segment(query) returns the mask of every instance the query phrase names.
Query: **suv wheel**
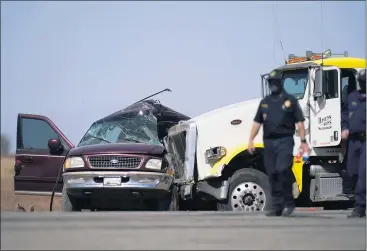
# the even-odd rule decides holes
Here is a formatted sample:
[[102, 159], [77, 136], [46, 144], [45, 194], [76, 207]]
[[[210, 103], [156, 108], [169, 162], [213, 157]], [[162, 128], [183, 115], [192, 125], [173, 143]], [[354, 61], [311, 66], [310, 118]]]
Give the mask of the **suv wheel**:
[[67, 194], [66, 189], [64, 186], [62, 192], [61, 206], [62, 212], [68, 212], [77, 211], [81, 211], [81, 208], [77, 206], [78, 202], [74, 200], [72, 204], [72, 202], [69, 195]]

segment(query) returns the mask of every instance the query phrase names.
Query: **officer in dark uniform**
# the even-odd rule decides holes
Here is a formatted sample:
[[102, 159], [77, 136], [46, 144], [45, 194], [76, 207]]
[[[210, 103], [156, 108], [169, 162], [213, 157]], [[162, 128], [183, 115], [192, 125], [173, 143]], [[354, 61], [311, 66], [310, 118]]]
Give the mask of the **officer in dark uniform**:
[[[348, 174], [346, 166], [348, 158], [348, 140], [344, 139], [341, 144], [345, 150], [344, 158], [343, 163], [345, 163], [345, 170], [344, 168], [340, 171], [340, 175], [343, 181], [343, 187], [342, 192], [339, 196], [347, 197], [354, 200], [355, 193], [354, 193], [357, 180], [357, 173], [351, 174], [351, 169]], [[341, 127], [344, 128], [344, 125], [348, 118], [348, 97], [351, 92], [357, 89], [355, 75], [351, 72], [343, 72], [341, 78], [348, 77], [348, 85], [343, 89], [342, 98], [342, 102], [341, 111], [342, 117], [341, 121], [342, 123]], [[343, 95], [346, 94], [346, 97]], [[343, 92], [346, 91], [346, 93]], [[353, 170], [356, 171], [358, 170]]]
[[254, 150], [253, 141], [263, 123], [264, 159], [264, 163], [269, 179], [271, 187], [272, 200], [272, 207], [266, 216], [287, 216], [291, 214], [295, 207], [292, 190], [292, 186], [295, 179], [294, 175], [292, 171], [294, 141], [293, 137], [295, 133], [295, 124], [297, 123], [301, 140], [301, 146], [303, 151], [308, 151], [308, 146], [305, 139], [304, 126], [303, 122], [304, 118], [303, 113], [295, 97], [287, 93], [283, 88], [282, 79], [283, 75], [281, 71], [272, 71], [269, 75], [268, 82], [271, 94], [262, 99], [254, 119], [254, 123], [252, 129], [249, 144], [249, 152], [252, 154]]
[[364, 217], [366, 214], [366, 70], [360, 71], [357, 77], [360, 86], [360, 90], [356, 90], [349, 94], [348, 99], [348, 110], [343, 112], [342, 121], [342, 139], [349, 139], [348, 150], [347, 171], [350, 176], [357, 176], [357, 183], [355, 189], [355, 205], [354, 209], [349, 217]]
[[[355, 198], [354, 197], [354, 191], [357, 180], [357, 173], [353, 174], [351, 174], [351, 169], [348, 174], [348, 172], [346, 166], [348, 165], [345, 165], [345, 169], [342, 169], [339, 174], [342, 178], [343, 183], [342, 184], [342, 193], [337, 196], [340, 196], [347, 197], [351, 199]], [[348, 116], [348, 97], [351, 92], [349, 89], [353, 88], [352, 91], [357, 88], [356, 87], [356, 86], [349, 83], [347, 89], [347, 95], [345, 100], [343, 100], [341, 107], [341, 125], [342, 129], [345, 128], [345, 122], [347, 122]], [[344, 139], [341, 144], [345, 150], [344, 158], [343, 162], [347, 164], [348, 156], [348, 140]], [[349, 79], [354, 78], [354, 76], [349, 76]]]

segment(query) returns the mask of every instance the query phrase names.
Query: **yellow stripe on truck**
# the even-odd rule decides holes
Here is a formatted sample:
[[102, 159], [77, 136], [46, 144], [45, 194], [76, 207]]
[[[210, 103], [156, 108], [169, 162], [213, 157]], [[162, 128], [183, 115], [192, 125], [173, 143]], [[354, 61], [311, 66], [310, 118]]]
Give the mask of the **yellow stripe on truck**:
[[335, 66], [342, 69], [347, 68], [366, 68], [366, 60], [362, 58], [357, 58], [347, 57], [349, 58], [341, 57], [337, 57], [333, 58], [327, 58], [323, 60], [320, 59], [318, 60], [313, 61], [314, 63], [319, 64], [323, 63], [323, 66]]
[[[212, 169], [211, 174], [216, 175], [217, 171], [217, 169], [223, 165], [223, 164], [228, 165], [229, 162], [236, 156], [240, 153], [248, 149], [248, 144], [244, 145], [241, 145], [241, 146], [227, 152], [227, 155], [225, 156], [217, 162], [214, 165]], [[264, 147], [263, 143], [254, 143], [254, 147], [257, 148], [264, 148]], [[229, 153], [231, 154], [228, 154]]]
[[[217, 175], [217, 173], [218, 169], [222, 167], [224, 165], [228, 165], [232, 159], [240, 153], [247, 150], [248, 148], [248, 144], [244, 144], [246, 145], [241, 145], [241, 146], [227, 152], [227, 155], [222, 158], [217, 162], [214, 165], [211, 171], [212, 176], [213, 175]], [[300, 193], [302, 190], [302, 179], [303, 163], [302, 158], [298, 158], [294, 157], [293, 163], [292, 170], [295, 176], [296, 182]], [[254, 143], [254, 147], [257, 148], [264, 148], [264, 147], [263, 143]]]

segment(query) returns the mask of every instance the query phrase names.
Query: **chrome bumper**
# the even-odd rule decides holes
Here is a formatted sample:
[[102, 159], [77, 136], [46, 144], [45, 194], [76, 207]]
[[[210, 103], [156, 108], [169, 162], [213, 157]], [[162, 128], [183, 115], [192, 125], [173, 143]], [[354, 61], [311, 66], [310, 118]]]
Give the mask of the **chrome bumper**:
[[[168, 174], [162, 173], [149, 172], [133, 171], [87, 171], [85, 172], [69, 172], [63, 173], [63, 183], [67, 190], [70, 189], [74, 190], [83, 189], [113, 189], [124, 189], [159, 190], [169, 190], [174, 178]], [[108, 178], [111, 177], [121, 177], [121, 185], [109, 186], [104, 185], [104, 178]]]

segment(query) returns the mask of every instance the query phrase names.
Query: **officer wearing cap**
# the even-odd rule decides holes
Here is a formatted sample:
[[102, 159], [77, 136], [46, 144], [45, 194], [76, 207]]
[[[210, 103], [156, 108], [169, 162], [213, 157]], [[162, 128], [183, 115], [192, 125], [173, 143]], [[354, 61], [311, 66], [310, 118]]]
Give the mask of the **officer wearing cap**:
[[354, 176], [356, 173], [357, 183], [355, 189], [355, 204], [354, 209], [349, 217], [353, 218], [358, 217], [364, 217], [366, 214], [366, 70], [364, 69], [358, 73], [357, 79], [359, 83], [360, 89], [351, 92], [348, 97], [348, 110], [343, 112], [342, 121], [342, 139], [349, 139], [348, 148], [347, 171], [350, 176]]
[[[354, 191], [357, 180], [357, 173], [351, 175], [350, 170], [348, 174], [347, 170], [346, 165], [348, 158], [348, 140], [343, 140], [341, 143], [345, 153], [343, 163], [345, 163], [345, 169], [340, 170], [340, 175], [342, 178], [343, 183], [342, 184], [342, 193], [337, 196], [347, 197], [354, 200]], [[343, 72], [341, 78], [348, 77], [348, 85], [343, 89], [342, 94], [341, 116], [342, 128], [344, 122], [348, 117], [348, 97], [351, 92], [357, 88], [354, 74], [350, 72]]]
[[303, 151], [308, 151], [308, 146], [305, 138], [304, 123], [303, 125], [304, 118], [303, 113], [296, 98], [286, 92], [283, 88], [282, 78], [283, 74], [279, 71], [272, 71], [269, 75], [268, 82], [271, 94], [261, 100], [257, 112], [255, 116], [248, 146], [248, 151], [252, 154], [254, 151], [253, 142], [262, 124], [263, 126], [264, 156], [264, 163], [271, 187], [272, 202], [271, 209], [266, 216], [287, 216], [291, 214], [295, 207], [292, 190], [292, 186], [295, 179], [294, 175], [292, 171], [294, 141], [293, 137], [295, 133], [295, 124], [297, 124], [301, 141], [301, 147]]

